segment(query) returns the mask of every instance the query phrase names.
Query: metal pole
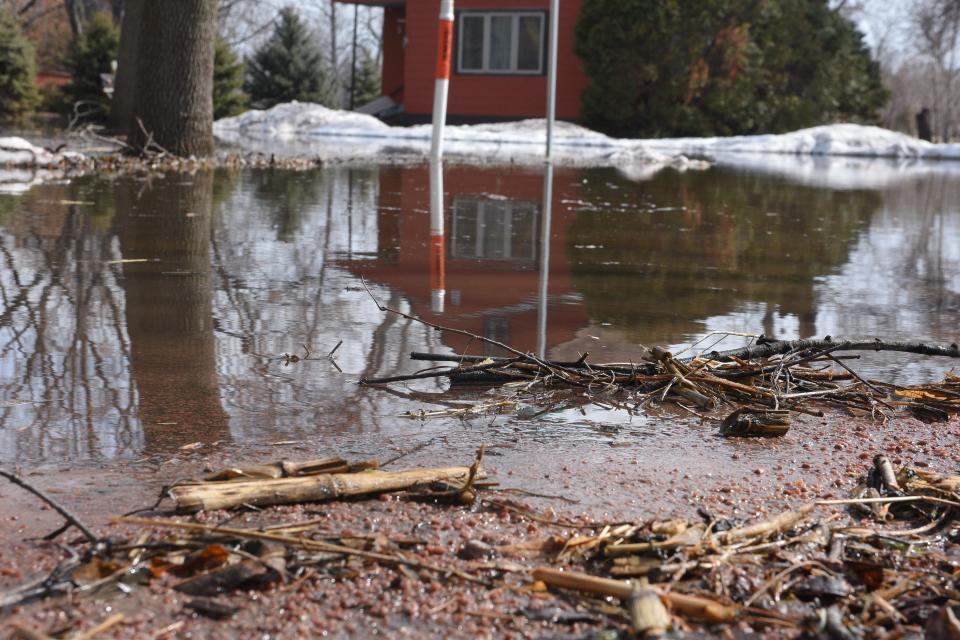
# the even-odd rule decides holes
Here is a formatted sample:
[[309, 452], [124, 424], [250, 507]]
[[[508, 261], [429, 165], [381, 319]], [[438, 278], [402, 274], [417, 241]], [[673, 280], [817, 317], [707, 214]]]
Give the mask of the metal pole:
[[553, 170], [552, 159], [552, 140], [556, 109], [557, 62], [558, 48], [559, 16], [559, 0], [550, 0], [550, 19], [548, 57], [548, 79], [546, 125], [545, 167], [542, 215], [542, 229], [540, 241], [541, 256], [539, 268], [540, 272], [538, 303], [538, 343], [537, 350], [540, 358], [547, 358], [547, 326], [550, 250], [552, 211]]
[[550, 9], [550, 23], [548, 65], [548, 81], [546, 125], [546, 145], [545, 156], [548, 163], [552, 158], [552, 137], [556, 108], [557, 65], [559, 20], [559, 0], [551, 0]]
[[355, 107], [355, 92], [356, 70], [357, 29], [358, 17], [358, 5], [354, 4], [352, 44], [352, 62], [350, 88], [350, 98], [349, 103], [351, 112]]

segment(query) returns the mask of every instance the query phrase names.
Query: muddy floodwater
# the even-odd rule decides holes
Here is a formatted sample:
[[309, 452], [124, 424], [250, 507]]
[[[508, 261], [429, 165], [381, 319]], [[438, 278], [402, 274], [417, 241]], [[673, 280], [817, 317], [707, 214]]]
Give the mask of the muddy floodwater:
[[[445, 239], [432, 254], [427, 166], [336, 167], [304, 171], [268, 170], [103, 178], [94, 176], [24, 187], [4, 186], [0, 198], [0, 463], [51, 471], [129, 465], [133, 477], [168, 477], [191, 456], [310, 456], [316, 453], [387, 456], [426, 444], [409, 462], [469, 461], [482, 441], [499, 479], [550, 492], [581, 485], [575, 470], [606, 468], [612, 485], [628, 470], [635, 493], [623, 499], [591, 481], [596, 505], [645, 504], [640, 486], [678, 474], [722, 482], [758, 475], [771, 466], [787, 479], [800, 456], [829, 479], [840, 430], [805, 438], [804, 426], [827, 424], [811, 417], [778, 443], [731, 443], [715, 437], [716, 426], [684, 413], [652, 416], [601, 406], [512, 411], [468, 419], [407, 417], [484, 396], [484, 389], [457, 390], [447, 396], [439, 382], [396, 384], [387, 389], [359, 386], [360, 377], [414, 372], [430, 363], [410, 361], [409, 352], [490, 354], [488, 346], [379, 311], [370, 294], [389, 307], [555, 358], [630, 362], [643, 344], [679, 348], [717, 330], [785, 338], [848, 335], [954, 343], [960, 309], [960, 171], [954, 168], [812, 166], [785, 173], [758, 160], [756, 166], [634, 176], [612, 169], [556, 168], [553, 177], [548, 242], [544, 243], [544, 173], [529, 168], [448, 166], [445, 171]], [[850, 364], [865, 376], [901, 383], [939, 380], [952, 362], [902, 354], [868, 355]], [[926, 455], [938, 440], [919, 433], [904, 446]], [[884, 447], [883, 432], [870, 432], [868, 445]]]

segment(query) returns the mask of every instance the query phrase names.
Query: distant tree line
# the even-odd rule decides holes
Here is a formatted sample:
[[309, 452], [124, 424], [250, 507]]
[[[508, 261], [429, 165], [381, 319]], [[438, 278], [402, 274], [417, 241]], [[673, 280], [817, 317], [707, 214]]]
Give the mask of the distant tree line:
[[960, 0], [914, 0], [904, 20], [891, 22], [883, 34], [885, 40], [908, 42], [914, 46], [906, 49], [882, 42], [878, 52], [882, 63], [884, 84], [890, 89], [891, 99], [883, 110], [883, 125], [897, 130], [919, 134], [918, 125], [924, 119], [932, 138], [941, 141], [955, 140], [960, 132], [960, 33]]
[[583, 95], [582, 116], [586, 125], [620, 136], [705, 136], [787, 131], [832, 121], [875, 123], [888, 96], [881, 83], [880, 71], [854, 24], [823, 0], [585, 0], [576, 30], [576, 48], [591, 82]]

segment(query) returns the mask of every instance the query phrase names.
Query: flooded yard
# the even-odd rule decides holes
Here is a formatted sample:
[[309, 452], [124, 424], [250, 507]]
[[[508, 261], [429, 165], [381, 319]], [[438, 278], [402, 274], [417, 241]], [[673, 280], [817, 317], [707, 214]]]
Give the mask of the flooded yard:
[[[673, 407], [564, 391], [477, 414], [451, 412], [497, 396], [480, 386], [454, 386], [432, 379], [364, 387], [360, 379], [412, 372], [431, 364], [409, 358], [409, 353], [499, 355], [482, 341], [380, 310], [377, 302], [417, 318], [562, 360], [637, 362], [646, 344], [702, 350], [741, 345], [746, 338], [715, 335], [724, 331], [783, 338], [841, 336], [955, 343], [960, 291], [960, 173], [947, 164], [925, 167], [772, 159], [767, 163], [629, 176], [615, 169], [555, 168], [548, 192], [543, 170], [449, 165], [445, 171], [444, 239], [438, 242], [430, 216], [429, 168], [421, 165], [339, 166], [300, 171], [269, 169], [88, 177], [4, 188], [0, 202], [0, 468], [16, 470], [100, 531], [121, 536], [131, 525], [107, 526], [112, 516], [150, 505], [164, 486], [227, 466], [339, 456], [380, 459], [389, 469], [468, 464], [483, 443], [483, 468], [499, 485], [495, 499], [451, 508], [384, 495], [378, 499], [200, 514], [199, 522], [234, 522], [257, 531], [279, 519], [320, 523], [337, 537], [417, 541], [414, 552], [452, 567], [477, 540], [504, 549], [556, 540], [565, 519], [621, 523], [667, 516], [693, 521], [714, 515], [753, 520], [815, 500], [846, 497], [877, 452], [894, 464], [951, 473], [960, 461], [957, 417], [931, 424], [903, 415], [879, 420], [828, 408], [822, 416], [797, 412], [785, 437], [719, 438], [717, 420]], [[584, 613], [582, 603], [530, 591], [523, 581], [539, 559], [510, 565], [496, 589], [346, 561], [262, 593], [238, 591], [218, 600], [240, 609], [229, 624], [196, 616], [163, 578], [142, 589], [78, 600], [68, 614], [48, 599], [17, 607], [0, 631], [21, 624], [58, 628], [123, 614], [113, 637], [301, 637], [412, 634], [418, 637], [530, 637], [623, 624]], [[49, 573], [60, 550], [38, 539], [63, 521], [19, 487], [1, 484], [0, 590]], [[904, 384], [940, 381], [954, 359], [865, 352], [848, 363], [866, 377]], [[576, 608], [566, 623], [541, 613]], [[512, 511], [496, 500], [522, 500]]]
[[[117, 460], [166, 481], [176, 462], [198, 456], [306, 455], [296, 451], [382, 456], [429, 443], [422, 459], [469, 455], [481, 441], [491, 449], [490, 464], [534, 490], [581, 483], [571, 469], [632, 465], [637, 481], [662, 479], [665, 471], [726, 479], [777, 464], [787, 473], [816, 442], [800, 427], [781, 443], [729, 444], [715, 438], [715, 426], [683, 413], [652, 416], [601, 407], [557, 407], [547, 413], [519, 410], [465, 420], [450, 417], [421, 420], [404, 415], [482, 396], [483, 389], [445, 391], [436, 381], [393, 385], [389, 389], [360, 386], [360, 377], [413, 372], [426, 364], [409, 360], [410, 351], [485, 354], [490, 347], [379, 311], [363, 283], [382, 304], [561, 360], [589, 352], [592, 361], [635, 361], [642, 345], [684, 346], [713, 331], [746, 332], [780, 338], [847, 335], [954, 342], [960, 301], [960, 177], [951, 167], [921, 171], [880, 165], [881, 171], [838, 166], [784, 174], [771, 165], [749, 169], [727, 167], [630, 177], [614, 169], [557, 168], [554, 172], [549, 244], [544, 246], [543, 171], [526, 168], [448, 166], [445, 171], [446, 235], [441, 262], [431, 261], [428, 168], [423, 166], [342, 166], [305, 171], [253, 170], [75, 179], [0, 195], [0, 463], [53, 469], [86, 468]], [[901, 384], [939, 380], [952, 362], [903, 354], [865, 354], [855, 365], [860, 374]], [[619, 502], [612, 487], [590, 486], [598, 506]], [[822, 447], [826, 452], [843, 433], [833, 428]], [[632, 498], [638, 509], [654, 507], [649, 499]], [[937, 440], [915, 435], [927, 447]]]

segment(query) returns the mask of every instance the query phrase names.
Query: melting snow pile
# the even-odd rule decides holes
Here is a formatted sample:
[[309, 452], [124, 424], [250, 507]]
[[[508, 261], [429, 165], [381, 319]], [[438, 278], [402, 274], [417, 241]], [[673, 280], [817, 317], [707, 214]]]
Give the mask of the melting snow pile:
[[53, 153], [41, 147], [37, 147], [26, 140], [18, 137], [0, 137], [0, 166], [17, 166], [50, 167], [59, 165], [64, 159], [65, 155]]
[[[255, 110], [215, 122], [214, 131], [218, 138], [250, 150], [289, 155], [311, 155], [334, 159], [376, 159], [388, 155], [425, 156], [429, 151], [432, 128], [428, 125], [392, 127], [369, 115], [330, 109], [315, 104], [294, 102], [278, 105], [266, 111]], [[445, 127], [445, 156], [475, 162], [502, 163], [542, 163], [546, 132], [543, 118], [513, 122]], [[585, 165], [633, 165], [674, 166], [679, 168], [702, 167], [705, 163], [690, 160], [678, 153], [657, 151], [642, 141], [618, 140], [570, 123], [557, 122], [554, 129], [554, 160], [559, 163]]]
[[[616, 139], [573, 124], [559, 122], [554, 131], [555, 161], [563, 164], [615, 166], [642, 174], [658, 166], [704, 166], [688, 157], [706, 157], [723, 164], [748, 165], [765, 162], [757, 156], [773, 154], [783, 157], [869, 159], [895, 160], [899, 163], [921, 160], [960, 159], [960, 144], [933, 144], [878, 127], [849, 124], [826, 125], [783, 134], [704, 138], [639, 139]], [[404, 154], [422, 157], [428, 153], [431, 126], [391, 127], [368, 115], [328, 109], [319, 105], [293, 102], [220, 120], [214, 126], [217, 137], [247, 149], [280, 154], [305, 154], [336, 159], [362, 159]], [[515, 122], [445, 127], [445, 154], [460, 160], [496, 163], [530, 163], [542, 161], [545, 132], [545, 120], [527, 120]]]
[[648, 140], [648, 144], [659, 150], [698, 155], [721, 156], [730, 154], [755, 153], [909, 159], [960, 159], [960, 144], [936, 144], [878, 127], [853, 124], [831, 124], [780, 134], [703, 138], [683, 138]]
[[57, 169], [69, 154], [56, 154], [34, 145], [22, 138], [16, 137], [0, 137], [0, 193], [20, 193], [29, 189], [31, 185], [53, 178], [56, 174], [48, 169]]

